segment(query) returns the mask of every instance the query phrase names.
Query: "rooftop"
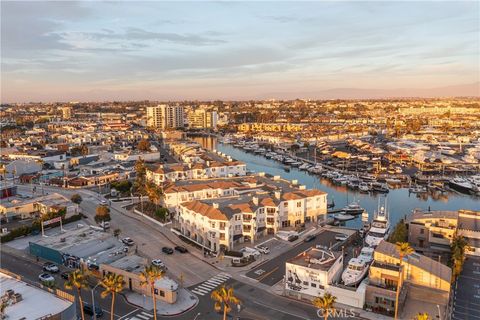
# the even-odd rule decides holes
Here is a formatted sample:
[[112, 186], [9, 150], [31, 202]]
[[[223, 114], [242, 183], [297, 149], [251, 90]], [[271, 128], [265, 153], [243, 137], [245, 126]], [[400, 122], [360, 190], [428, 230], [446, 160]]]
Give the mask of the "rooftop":
[[338, 252], [334, 252], [327, 250], [319, 248], [310, 248], [302, 253], [287, 261], [287, 263], [298, 265], [300, 266], [323, 271], [328, 271], [336, 262], [340, 258], [342, 254]]
[[47, 316], [55, 315], [61, 313], [72, 305], [72, 302], [60, 298], [55, 295], [26, 283], [2, 272], [0, 272], [0, 293], [3, 297], [7, 290], [13, 290], [13, 292], [21, 295], [22, 300], [14, 304], [10, 304], [6, 309], [6, 313], [9, 319], [40, 319]]
[[128, 255], [130, 256], [125, 256], [109, 264], [110, 266], [123, 270], [134, 273], [139, 273], [144, 270], [144, 268], [146, 264], [146, 259], [142, 257], [135, 255]]

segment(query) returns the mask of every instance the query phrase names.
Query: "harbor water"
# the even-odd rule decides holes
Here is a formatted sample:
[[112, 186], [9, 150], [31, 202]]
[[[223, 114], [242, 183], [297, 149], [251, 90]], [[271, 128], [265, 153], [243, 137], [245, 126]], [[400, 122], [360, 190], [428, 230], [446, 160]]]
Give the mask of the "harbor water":
[[[286, 166], [274, 160], [267, 159], [262, 155], [257, 155], [247, 152], [240, 148], [236, 148], [231, 145], [218, 142], [215, 137], [197, 137], [193, 139], [205, 148], [219, 151], [232, 157], [237, 160], [245, 162], [247, 166], [247, 170], [257, 173], [262, 172], [272, 175], [280, 175], [282, 178], [290, 180], [297, 180], [300, 185], [304, 185], [308, 188], [316, 188], [328, 193], [328, 203], [335, 202], [335, 209], [341, 209], [349, 203], [355, 200], [369, 213], [370, 221], [379, 204], [383, 205], [386, 201], [392, 226], [402, 218], [409, 214], [412, 210], [418, 208], [426, 211], [431, 210], [457, 210], [461, 209], [480, 210], [480, 198], [451, 191], [442, 193], [438, 192], [421, 195], [409, 193], [408, 188], [392, 189], [388, 194], [368, 193], [362, 193], [349, 189], [345, 186], [339, 186], [335, 185], [328, 180], [314, 174], [291, 167], [289, 172], [283, 170]], [[346, 226], [359, 228], [362, 225], [361, 214], [354, 219], [346, 222]]]

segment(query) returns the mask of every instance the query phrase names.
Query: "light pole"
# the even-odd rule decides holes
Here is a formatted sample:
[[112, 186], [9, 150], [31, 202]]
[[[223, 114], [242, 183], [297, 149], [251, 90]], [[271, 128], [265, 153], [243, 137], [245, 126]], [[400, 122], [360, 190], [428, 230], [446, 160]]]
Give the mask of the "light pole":
[[439, 319], [442, 320], [440, 307], [437, 303], [438, 315]]
[[97, 320], [95, 305], [95, 300], [94, 295], [95, 289], [102, 283], [100, 282], [98, 283], [91, 289], [92, 305], [93, 313], [94, 317], [92, 318], [95, 320]]

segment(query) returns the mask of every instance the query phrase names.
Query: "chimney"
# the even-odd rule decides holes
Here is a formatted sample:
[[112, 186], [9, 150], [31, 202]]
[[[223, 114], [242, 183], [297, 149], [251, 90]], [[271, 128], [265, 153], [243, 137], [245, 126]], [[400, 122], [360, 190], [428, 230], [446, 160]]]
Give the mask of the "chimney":
[[304, 185], [300, 185], [299, 188], [299, 190], [306, 190], [306, 186]]
[[275, 181], [280, 180], [280, 176], [278, 175], [277, 175], [273, 177], [274, 182]]
[[292, 180], [292, 184], [295, 185], [299, 184], [298, 183], [298, 180], [294, 179], [296, 180]]
[[215, 202], [211, 205], [213, 205], [213, 208], [218, 209], [219, 208], [219, 204]]
[[276, 199], [280, 199], [281, 197], [281, 191], [275, 191], [275, 193], [274, 194]]
[[260, 172], [259, 171], [258, 176], [263, 177], [265, 176], [265, 172]]
[[258, 206], [259, 201], [258, 197], [254, 196], [252, 199], [253, 203], [257, 206]]

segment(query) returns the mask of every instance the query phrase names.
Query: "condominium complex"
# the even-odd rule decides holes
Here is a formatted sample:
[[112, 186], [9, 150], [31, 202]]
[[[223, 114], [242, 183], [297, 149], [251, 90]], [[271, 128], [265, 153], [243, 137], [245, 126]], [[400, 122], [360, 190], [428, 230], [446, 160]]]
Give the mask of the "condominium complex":
[[163, 129], [170, 128], [178, 128], [184, 126], [184, 110], [183, 106], [158, 105], [154, 107], [147, 107], [147, 126], [150, 127]]
[[[221, 249], [232, 249], [235, 243], [254, 242], [258, 239], [268, 234], [275, 234], [283, 228], [298, 227], [309, 221], [324, 221], [327, 213], [327, 206], [326, 193], [316, 189], [306, 190], [304, 186], [296, 186], [278, 178], [270, 179], [259, 177], [250, 177], [249, 181], [239, 179], [236, 186], [230, 185], [224, 185], [228, 190], [223, 191], [218, 181], [214, 187], [218, 187], [215, 193], [206, 191], [204, 200], [196, 200], [179, 203], [176, 208], [181, 232], [184, 236], [215, 252]], [[185, 200], [193, 198], [192, 192], [183, 195]], [[179, 196], [174, 192], [168, 192], [172, 196]]]
[[218, 119], [218, 115], [216, 111], [209, 111], [202, 109], [195, 109], [197, 110], [190, 111], [187, 115], [187, 117], [189, 128], [198, 129], [216, 129]]

